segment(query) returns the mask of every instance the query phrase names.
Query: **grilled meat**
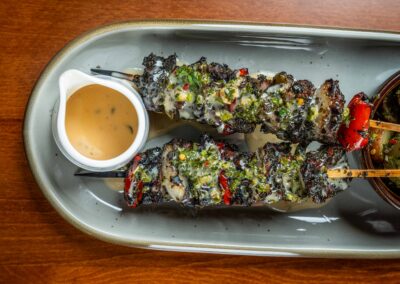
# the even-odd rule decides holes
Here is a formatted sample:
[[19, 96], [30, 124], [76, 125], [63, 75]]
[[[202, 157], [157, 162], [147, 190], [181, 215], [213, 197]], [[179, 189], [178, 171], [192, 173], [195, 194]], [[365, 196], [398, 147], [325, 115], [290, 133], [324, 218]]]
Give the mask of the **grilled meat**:
[[143, 64], [145, 68], [143, 74], [140, 78], [135, 77], [135, 82], [141, 94], [146, 94], [143, 98], [146, 107], [149, 111], [162, 112], [163, 110], [164, 97], [160, 95], [164, 91], [167, 86], [169, 82], [169, 76], [171, 72], [176, 66], [176, 56], [172, 55], [166, 58], [165, 58], [151, 54], [147, 57], [143, 59]]
[[256, 153], [249, 153], [239, 152], [236, 146], [216, 141], [205, 134], [199, 143], [175, 139], [164, 145], [163, 149], [155, 148], [146, 151], [135, 157], [128, 172], [125, 182], [125, 198], [129, 206], [135, 207], [141, 204], [158, 204], [172, 201], [187, 206], [201, 207], [215, 205], [241, 205], [245, 206], [269, 204], [282, 200], [294, 202], [298, 202], [310, 198], [317, 203], [322, 203], [328, 198], [347, 188], [349, 180], [345, 179], [338, 181], [327, 178], [326, 173], [327, 169], [335, 167], [348, 168], [345, 154], [343, 148], [331, 146], [324, 146], [316, 151], [306, 152], [304, 148], [300, 146], [293, 152], [290, 143], [272, 144], [268, 143]]
[[232, 70], [226, 65], [215, 63], [208, 63], [204, 57], [192, 64], [178, 66], [176, 56], [172, 55], [166, 58], [151, 54], [142, 61], [145, 67], [143, 75], [137, 75], [133, 80], [143, 98], [148, 110], [165, 113], [172, 118], [193, 120], [216, 127], [220, 133], [229, 134], [237, 132], [242, 133], [252, 133], [258, 123], [263, 131], [276, 134], [278, 138], [297, 143], [301, 142], [306, 144], [314, 140], [332, 145], [337, 143], [336, 134], [343, 119], [345, 99], [338, 86], [338, 81], [327, 80], [317, 90], [310, 81], [304, 80], [297, 81], [289, 74], [281, 72], [272, 77], [267, 77], [263, 75], [249, 75], [247, 69]]
[[338, 81], [330, 80], [326, 80], [316, 92], [315, 98], [315, 102], [311, 107], [309, 113], [309, 118], [306, 123], [309, 125], [308, 128], [312, 132], [311, 136], [315, 138], [315, 140], [329, 144], [337, 143], [337, 133], [342, 122], [345, 102], [343, 95], [339, 88]]

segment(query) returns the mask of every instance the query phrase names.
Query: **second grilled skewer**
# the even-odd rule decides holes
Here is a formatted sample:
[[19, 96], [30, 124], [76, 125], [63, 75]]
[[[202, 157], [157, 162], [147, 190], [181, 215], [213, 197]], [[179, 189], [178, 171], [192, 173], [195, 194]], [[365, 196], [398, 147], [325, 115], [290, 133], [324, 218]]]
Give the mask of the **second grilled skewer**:
[[327, 177], [327, 170], [334, 168], [349, 169], [343, 148], [332, 146], [323, 146], [316, 151], [306, 152], [304, 148], [300, 146], [293, 152], [290, 143], [272, 144], [268, 143], [256, 153], [238, 152], [235, 146], [203, 136], [200, 143], [196, 143], [179, 139], [175, 139], [161, 148], [152, 148], [136, 156], [133, 161], [125, 180], [125, 197], [129, 206], [135, 207], [141, 204], [156, 204], [172, 201], [180, 203], [186, 206], [233, 205], [256, 205], [269, 204], [281, 201], [299, 202], [310, 198], [316, 203], [321, 203], [347, 188], [349, 180], [347, 178], [334, 180]]

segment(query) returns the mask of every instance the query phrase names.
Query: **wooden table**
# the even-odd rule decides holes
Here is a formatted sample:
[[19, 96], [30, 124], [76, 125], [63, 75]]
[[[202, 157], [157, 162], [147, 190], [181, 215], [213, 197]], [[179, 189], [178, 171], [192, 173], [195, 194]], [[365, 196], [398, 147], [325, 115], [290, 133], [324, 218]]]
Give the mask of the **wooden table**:
[[371, 281], [384, 283], [397, 282], [400, 275], [400, 260], [344, 260], [254, 257], [164, 252], [121, 247], [96, 240], [80, 232], [61, 218], [46, 200], [32, 177], [25, 157], [22, 136], [22, 126], [25, 108], [32, 88], [40, 73], [54, 54], [73, 38], [83, 32], [103, 24], [124, 20], [151, 18], [179, 18], [254, 21], [269, 23], [286, 23], [368, 29], [400, 31], [400, 2], [395, 0], [375, 1], [331, 0], [318, 3], [310, 0], [287, 1], [222, 0], [182, 1], [155, 1], [151, 0], [121, 1], [84, 1], [2, 0], [0, 4], [0, 211], [0, 283], [31, 282], [66, 282], [79, 281], [108, 282], [112, 281], [124, 283], [128, 281], [156, 282], [163, 280], [170, 282], [204, 281], [261, 282], [299, 282], [310, 283], [324, 281], [334, 283], [341, 281], [367, 282]]

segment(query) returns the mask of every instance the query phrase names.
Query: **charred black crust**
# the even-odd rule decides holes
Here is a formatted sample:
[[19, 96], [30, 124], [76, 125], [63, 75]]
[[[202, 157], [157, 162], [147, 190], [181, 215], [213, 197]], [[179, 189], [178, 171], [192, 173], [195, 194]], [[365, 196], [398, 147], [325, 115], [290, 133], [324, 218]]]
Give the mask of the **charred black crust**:
[[208, 67], [208, 71], [213, 81], [221, 81], [227, 82], [235, 78], [236, 74], [234, 70], [230, 69], [227, 64], [221, 64], [213, 62], [214, 63], [209, 64]]
[[232, 123], [234, 131], [234, 132], [243, 133], [253, 133], [256, 127], [256, 123], [250, 123], [245, 120], [241, 118], [235, 118], [233, 124]]
[[[294, 81], [292, 77], [284, 72], [276, 74], [272, 82], [274, 84], [278, 83], [283, 84], [290, 84], [283, 90], [282, 97], [283, 101], [295, 101], [293, 102], [299, 105], [290, 113], [290, 119], [284, 129], [279, 127], [270, 126], [270, 124], [274, 125], [268, 116], [263, 119], [266, 119], [262, 122], [261, 131], [267, 133], [274, 133], [279, 138], [283, 140], [288, 140], [294, 143], [299, 143], [305, 141], [309, 142], [306, 120], [309, 107], [311, 106], [313, 96], [315, 92], [315, 87], [310, 81], [304, 80]], [[273, 109], [271, 111], [271, 104], [269, 103], [264, 105], [263, 110], [266, 113], [270, 113]], [[276, 110], [274, 120], [278, 123], [280, 123], [279, 111]]]
[[143, 159], [142, 165], [147, 168], [150, 169], [154, 168], [157, 169], [158, 175], [156, 179], [149, 183], [144, 183], [144, 187], [148, 186], [151, 189], [143, 194], [142, 203], [145, 204], [157, 204], [163, 201], [163, 194], [160, 189], [161, 179], [161, 160], [162, 148], [156, 147], [149, 150], [145, 152]]
[[159, 100], [162, 96], [160, 95], [166, 87], [169, 81], [169, 76], [171, 72], [175, 69], [176, 65], [176, 55], [174, 54], [166, 58], [160, 56], [156, 56], [153, 52], [149, 56], [145, 57], [142, 63], [145, 67], [143, 75], [134, 77], [133, 81], [138, 89], [144, 101], [146, 108], [151, 111], [159, 112], [163, 112], [163, 101]]
[[[279, 114], [279, 110], [273, 109], [272, 103], [265, 101], [261, 102], [261, 107], [257, 108], [256, 113], [247, 118], [240, 115], [242, 107], [239, 103], [236, 107], [235, 103], [223, 105], [223, 109], [232, 113], [233, 117], [228, 121], [222, 122], [219, 116], [213, 114], [208, 121], [205, 117], [206, 112], [214, 113], [222, 107], [201, 104], [193, 106], [189, 106], [191, 115], [189, 119], [194, 119], [201, 123], [210, 124], [226, 134], [238, 133], [250, 133], [254, 131], [257, 124], [261, 124], [261, 131], [275, 133], [278, 138], [296, 143], [308, 143], [315, 140], [325, 143], [337, 144], [337, 133], [343, 118], [343, 111], [345, 102], [344, 97], [339, 88], [338, 81], [330, 79], [323, 84], [323, 93], [329, 101], [329, 106], [324, 106], [318, 114], [325, 118], [316, 123], [307, 120], [307, 114], [314, 101], [315, 88], [309, 80], [294, 80], [293, 76], [284, 72], [279, 72], [271, 80], [263, 75], [253, 78], [247, 75], [243, 76], [239, 74], [240, 70], [232, 70], [227, 64], [212, 63], [208, 64], [205, 57], [201, 57], [198, 61], [190, 65], [197, 71], [209, 73], [211, 81], [198, 92], [205, 97], [209, 88], [223, 88], [227, 82], [241, 76], [241, 81], [239, 89], [243, 89], [250, 84], [258, 100], [271, 85], [282, 85], [282, 98], [286, 103], [301, 99], [300, 107], [293, 109], [288, 120], [286, 115]], [[152, 53], [142, 61], [145, 68], [142, 76], [135, 76], [133, 80], [142, 96], [147, 109], [156, 112], [164, 112], [164, 92], [169, 83], [169, 76], [177, 67], [175, 54], [165, 58]], [[187, 103], [174, 101], [174, 109], [167, 114], [171, 117], [180, 117], [180, 111]], [[276, 111], [275, 115], [267, 115], [263, 117], [263, 113], [269, 113]]]
[[314, 85], [310, 81], [306, 80], [299, 80], [294, 82], [290, 89], [296, 98], [299, 98], [308, 99], [314, 95], [315, 89]]
[[[297, 161], [301, 160], [299, 176], [295, 176], [296, 180], [301, 176], [304, 185], [300, 191], [292, 192], [300, 198], [310, 197], [316, 203], [321, 203], [334, 196], [345, 188], [333, 182], [327, 178], [325, 168], [330, 168], [341, 162], [347, 163], [344, 150], [339, 147], [326, 145], [315, 151], [305, 153], [305, 147], [297, 147], [295, 155], [292, 154], [292, 144], [288, 142], [274, 144], [268, 143], [258, 151], [258, 155], [254, 153], [239, 152], [237, 146], [216, 140], [207, 135], [202, 135], [196, 149], [200, 152], [211, 145], [218, 147], [221, 159], [232, 162], [237, 171], [244, 171], [249, 164], [257, 161], [257, 166], [265, 175], [265, 182], [269, 185], [273, 194], [279, 198], [286, 200], [287, 189], [282, 180], [282, 157], [289, 161]], [[183, 139], [175, 138], [161, 148], [154, 148], [139, 154], [141, 159], [138, 164], [149, 172], [156, 170], [158, 174], [156, 177], [152, 176], [152, 181], [144, 184], [143, 196], [140, 204], [156, 204], [170, 200], [161, 182], [162, 178], [161, 167], [166, 162], [168, 166], [172, 166], [171, 161], [178, 158], [176, 150], [183, 148], [193, 149], [195, 143]], [[258, 192], [252, 189], [252, 181], [245, 178], [234, 188], [230, 188], [232, 194], [230, 204], [249, 206], [255, 202], [265, 200], [271, 192], [267, 191]], [[187, 190], [193, 187], [188, 178], [189, 185], [185, 189], [184, 197], [180, 204], [186, 207], [206, 206], [213, 204], [208, 196], [202, 197], [199, 192]], [[132, 194], [124, 195], [127, 202], [130, 206], [136, 201], [138, 193], [135, 188], [139, 181], [134, 181], [134, 189]], [[171, 182], [180, 185], [182, 182], [180, 174], [177, 170], [177, 175], [171, 176]], [[166, 155], [165, 151], [170, 151], [165, 161], [162, 157]], [[232, 182], [228, 176], [228, 185]], [[350, 179], [343, 179], [347, 184]], [[211, 188], [202, 188], [206, 191]]]
[[247, 179], [244, 179], [237, 188], [234, 189], [234, 191], [231, 202], [232, 204], [236, 204], [244, 206], [251, 206], [254, 201], [253, 191], [251, 189], [251, 181]]
[[286, 154], [290, 153], [292, 144], [289, 142], [283, 142], [281, 143], [275, 143], [277, 144], [272, 143], [268, 143], [263, 146], [263, 150], [267, 155], [269, 157], [279, 156], [281, 154]]
[[330, 79], [326, 81], [328, 84], [328, 95], [330, 99], [329, 109], [330, 113], [330, 119], [327, 121], [325, 129], [326, 131], [326, 135], [324, 135], [324, 141], [326, 140], [332, 143], [337, 143], [336, 135], [342, 122], [343, 117], [343, 113], [345, 102], [345, 98], [341, 91], [339, 87], [339, 81]]
[[[306, 159], [301, 169], [304, 185], [308, 192], [308, 196], [316, 203], [322, 203], [334, 196], [342, 190], [344, 190], [328, 179], [327, 175], [323, 173], [322, 168], [331, 168], [336, 165], [341, 159], [347, 163], [345, 152], [342, 147], [325, 145], [316, 150], [306, 154]], [[352, 179], [343, 179], [344, 182], [348, 183]]]
[[[154, 169], [157, 171], [158, 175], [155, 179], [150, 182], [143, 183], [143, 189], [144, 187], [142, 198], [139, 204], [157, 204], [163, 202], [163, 194], [160, 189], [161, 157], [162, 152], [162, 148], [158, 147], [155, 147], [144, 152], [140, 154], [140, 160], [137, 166], [141, 166], [149, 170]], [[136, 186], [138, 185], [140, 181], [132, 180], [134, 189], [132, 193], [125, 192], [124, 197], [128, 205], [132, 206], [136, 199], [138, 194]], [[130, 165], [132, 167], [132, 161]]]
[[[164, 71], [170, 72], [175, 68], [176, 64], [176, 58], [177, 58], [176, 54], [171, 55], [166, 58], [162, 57], [163, 56], [158, 56], [153, 53], [151, 53], [151, 54], [143, 59], [142, 65], [145, 66], [146, 71], [150, 72], [156, 67], [163, 67]], [[162, 62], [162, 66], [156, 66], [158, 61]]]
[[279, 159], [283, 156], [289, 155], [291, 151], [291, 143], [287, 142], [283, 142], [281, 143], [268, 143], [263, 146], [264, 147], [259, 150], [260, 155], [259, 155], [262, 160], [262, 162], [267, 172], [267, 176], [271, 176], [271, 169], [275, 168], [278, 163], [279, 163]]
[[306, 121], [307, 113], [311, 104], [313, 96], [315, 92], [315, 87], [310, 81], [306, 80], [300, 80], [294, 82], [289, 91], [289, 95], [293, 96], [297, 99], [301, 99], [304, 101], [302, 106], [301, 106], [292, 114], [292, 118], [282, 138], [282, 139], [291, 141], [295, 143], [299, 143], [307, 140], [306, 144], [310, 140], [308, 136]]
[[273, 77], [272, 84], [292, 84], [294, 80], [293, 76], [282, 71], [278, 73]]

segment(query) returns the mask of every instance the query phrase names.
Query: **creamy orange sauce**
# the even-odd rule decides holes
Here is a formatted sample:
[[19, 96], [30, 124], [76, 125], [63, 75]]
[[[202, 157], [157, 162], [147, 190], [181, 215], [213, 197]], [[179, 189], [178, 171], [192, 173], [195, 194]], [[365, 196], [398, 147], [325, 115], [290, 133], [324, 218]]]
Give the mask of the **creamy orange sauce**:
[[137, 134], [138, 120], [137, 112], [132, 104], [124, 95], [113, 89], [97, 84], [93, 84], [81, 88], [71, 95], [67, 101], [65, 125], [68, 138], [75, 149], [85, 156], [97, 160], [105, 160], [113, 158], [121, 154], [128, 149], [133, 142]]

